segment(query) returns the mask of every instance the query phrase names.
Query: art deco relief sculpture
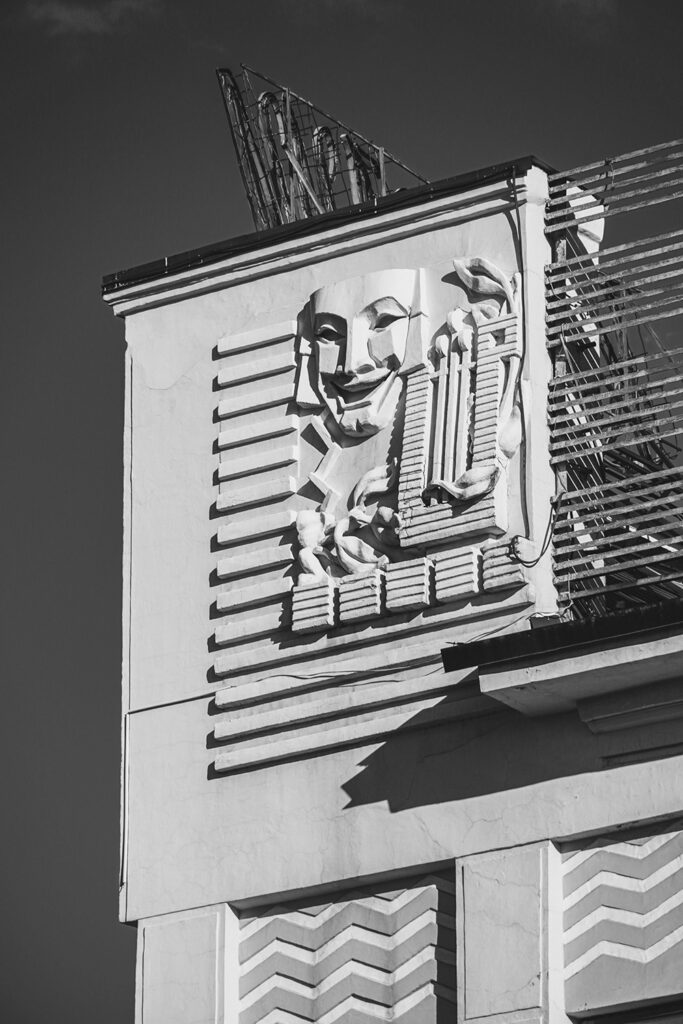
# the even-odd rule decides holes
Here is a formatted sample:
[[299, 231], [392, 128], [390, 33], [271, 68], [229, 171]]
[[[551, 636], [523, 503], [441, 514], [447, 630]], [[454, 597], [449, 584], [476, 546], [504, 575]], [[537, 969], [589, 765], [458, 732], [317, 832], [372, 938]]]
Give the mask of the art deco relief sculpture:
[[299, 618], [295, 610], [315, 604], [314, 594], [302, 595], [301, 587], [319, 588], [318, 600], [332, 607], [331, 588], [351, 593], [351, 578], [365, 579], [378, 603], [383, 577], [407, 578], [410, 564], [422, 579], [426, 554], [433, 548], [443, 561], [443, 545], [457, 537], [457, 558], [472, 564], [472, 547], [462, 544], [468, 534], [500, 535], [505, 532], [505, 494], [505, 471], [523, 439], [519, 389], [522, 349], [517, 330], [519, 315], [519, 283], [516, 275], [511, 280], [485, 258], [454, 259], [453, 272], [443, 275], [421, 269], [399, 269], [370, 274], [327, 286], [313, 293], [300, 319], [296, 400], [299, 408], [318, 412], [311, 425], [324, 455], [308, 478], [322, 497], [318, 508], [298, 512], [297, 521], [300, 571], [294, 601], [294, 629]]
[[[425, 495], [441, 492], [456, 502], [465, 502], [489, 492], [521, 443], [522, 425], [518, 390], [521, 350], [507, 353], [504, 385], [494, 412], [497, 420], [497, 436], [492, 459], [473, 464], [472, 453], [474, 427], [472, 414], [477, 400], [472, 394], [472, 358], [484, 356], [483, 348], [501, 326], [501, 314], [507, 313], [514, 322], [515, 333], [519, 299], [519, 276], [515, 275], [510, 283], [496, 266], [486, 259], [454, 260], [455, 272], [474, 298], [467, 308], [461, 305], [448, 314], [445, 331], [438, 336], [430, 354], [438, 376], [436, 390], [436, 420], [429, 481]], [[450, 413], [457, 405], [464, 408], [461, 416]], [[479, 403], [484, 401], [480, 386]]]
[[338, 577], [386, 564], [398, 544], [396, 502], [404, 382], [399, 373], [405, 362], [412, 322], [419, 302], [419, 270], [401, 270], [371, 274], [319, 289], [312, 295], [303, 317], [303, 327], [299, 342], [300, 365], [296, 399], [301, 408], [325, 408], [326, 416], [317, 424], [328, 446], [328, 457], [314, 481], [326, 493], [320, 512], [300, 512], [297, 521], [303, 584], [328, 575]]
[[308, 366], [309, 381], [316, 396], [307, 401], [301, 376], [297, 398], [299, 404], [317, 404], [322, 398], [342, 432], [352, 437], [372, 436], [391, 424], [395, 415], [403, 384], [398, 375], [405, 359], [411, 318], [419, 300], [418, 284], [419, 272], [412, 270], [396, 270], [370, 274], [318, 289], [310, 298], [300, 352], [302, 356], [313, 356], [313, 377]]

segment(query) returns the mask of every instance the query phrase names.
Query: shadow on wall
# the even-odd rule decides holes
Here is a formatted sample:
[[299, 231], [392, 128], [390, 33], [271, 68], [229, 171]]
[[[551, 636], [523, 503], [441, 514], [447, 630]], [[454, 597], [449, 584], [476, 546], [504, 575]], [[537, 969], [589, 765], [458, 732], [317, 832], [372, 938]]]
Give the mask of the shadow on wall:
[[[433, 804], [460, 800], [513, 790], [556, 779], [601, 771], [614, 765], [610, 752], [614, 746], [613, 738], [593, 734], [574, 711], [547, 717], [530, 718], [491, 701], [491, 710], [476, 717], [454, 720], [427, 728], [427, 717], [433, 724], [434, 709], [418, 714], [365, 759], [360, 772], [341, 787], [349, 797], [348, 808], [386, 800], [391, 812]], [[648, 732], [630, 729], [630, 736], [619, 744], [622, 750], [636, 751], [631, 760], [647, 760], [661, 757], [663, 748], [648, 742]], [[670, 724], [668, 735], [670, 753], [680, 753], [673, 742], [683, 744], [683, 723], [682, 719]], [[447, 698], [437, 706], [447, 713]]]

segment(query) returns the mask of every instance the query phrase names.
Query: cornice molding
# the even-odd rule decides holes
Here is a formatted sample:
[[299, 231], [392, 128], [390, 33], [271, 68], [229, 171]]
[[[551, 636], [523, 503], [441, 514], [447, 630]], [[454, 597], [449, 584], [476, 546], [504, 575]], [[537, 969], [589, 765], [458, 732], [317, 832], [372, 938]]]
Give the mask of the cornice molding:
[[[437, 200], [417, 203], [408, 208], [371, 217], [363, 217], [352, 223], [329, 227], [319, 232], [251, 251], [205, 266], [200, 266], [168, 276], [164, 275], [149, 281], [105, 293], [103, 297], [116, 315], [124, 317], [145, 310], [236, 285], [304, 265], [308, 265], [373, 246], [446, 227], [460, 222], [514, 209], [515, 204], [508, 179], [493, 182]], [[528, 171], [516, 178], [517, 198], [520, 204], [533, 200], [527, 189]]]

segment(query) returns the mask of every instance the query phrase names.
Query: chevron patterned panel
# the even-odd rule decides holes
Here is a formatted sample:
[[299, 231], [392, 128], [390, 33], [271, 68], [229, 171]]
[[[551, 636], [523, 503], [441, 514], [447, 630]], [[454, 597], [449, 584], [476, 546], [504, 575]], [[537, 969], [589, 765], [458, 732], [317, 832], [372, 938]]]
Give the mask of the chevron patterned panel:
[[454, 883], [444, 875], [432, 875], [401, 888], [384, 891], [356, 890], [333, 902], [316, 905], [301, 904], [272, 907], [240, 921], [240, 1024], [335, 1024], [363, 1024], [380, 1021], [401, 1021], [405, 1024], [442, 1024], [455, 1016]]
[[664, 998], [683, 992], [683, 832], [676, 830], [649, 836], [636, 836], [616, 842], [602, 839], [582, 849], [563, 854], [564, 904], [565, 982], [568, 1013], [616, 1007], [634, 1000]]

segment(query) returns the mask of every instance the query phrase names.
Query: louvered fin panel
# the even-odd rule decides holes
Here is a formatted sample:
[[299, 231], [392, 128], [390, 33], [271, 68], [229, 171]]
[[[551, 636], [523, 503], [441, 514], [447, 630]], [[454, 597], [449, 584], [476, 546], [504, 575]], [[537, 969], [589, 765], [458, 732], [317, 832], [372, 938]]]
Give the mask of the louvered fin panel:
[[550, 350], [576, 342], [583, 348], [590, 344], [598, 346], [602, 336], [614, 332], [622, 335], [628, 329], [670, 318], [683, 313], [683, 231], [676, 231], [601, 250], [599, 255], [584, 255], [560, 261], [549, 266], [546, 271], [546, 333]]
[[546, 232], [552, 234], [606, 217], [627, 213], [683, 197], [683, 139], [668, 142], [551, 175], [549, 179], [549, 201], [547, 205]]
[[683, 461], [679, 444], [683, 421], [683, 230], [675, 230], [596, 250], [604, 218], [683, 198], [683, 142], [676, 141], [551, 176], [545, 228], [554, 246], [555, 261], [546, 268], [546, 337], [555, 372], [549, 391], [550, 458], [558, 476], [558, 497], [553, 514], [554, 577], [562, 608], [576, 617], [597, 616], [613, 611], [683, 597]]
[[555, 582], [564, 603], [597, 614], [612, 607], [613, 601], [644, 600], [650, 602], [683, 595], [683, 472], [675, 443], [683, 430], [683, 374], [680, 367], [680, 351], [633, 358], [580, 373], [566, 374], [553, 380], [549, 400], [551, 462], [564, 472], [567, 488], [557, 507], [553, 536]]

